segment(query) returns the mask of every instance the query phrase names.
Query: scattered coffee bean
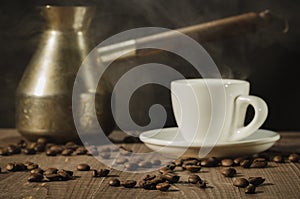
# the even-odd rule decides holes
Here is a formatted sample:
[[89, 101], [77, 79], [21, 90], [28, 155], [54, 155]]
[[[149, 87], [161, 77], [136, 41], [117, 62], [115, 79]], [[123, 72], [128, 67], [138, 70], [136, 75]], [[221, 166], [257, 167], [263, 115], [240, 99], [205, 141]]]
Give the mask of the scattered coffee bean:
[[11, 154], [20, 154], [21, 152], [21, 147], [14, 145], [9, 145], [7, 148], [8, 153]]
[[78, 164], [77, 166], [77, 170], [80, 171], [89, 171], [90, 170], [90, 166], [87, 164], [83, 164], [85, 163], [81, 164]]
[[44, 174], [44, 178], [45, 176], [48, 180], [53, 181], [60, 181], [64, 180], [63, 177], [58, 174]]
[[178, 159], [174, 161], [174, 164], [177, 166], [182, 166], [183, 162], [183, 160], [182, 159]]
[[244, 156], [240, 157], [238, 157], [233, 160], [234, 164], [236, 165], [240, 165], [240, 163], [244, 160], [248, 159], [248, 157]]
[[30, 175], [27, 180], [30, 182], [41, 182], [43, 178], [43, 175], [40, 173], [34, 173]]
[[236, 173], [236, 170], [233, 168], [224, 168], [222, 169], [221, 170], [221, 174], [225, 176], [226, 177], [234, 177]]
[[165, 173], [167, 174], [163, 174], [161, 177], [171, 183], [177, 183], [179, 181], [180, 177], [180, 176], [177, 175], [172, 173]]
[[194, 175], [190, 175], [188, 178], [188, 182], [194, 184], [198, 183], [198, 182], [202, 181], [200, 177], [198, 175], [192, 174]]
[[14, 163], [8, 163], [6, 166], [6, 170], [12, 172], [16, 171], [16, 167]]
[[22, 163], [15, 163], [15, 171], [23, 171], [27, 170], [26, 166]]
[[141, 179], [145, 181], [152, 180], [157, 177], [156, 176], [156, 175], [153, 174], [151, 175], [148, 174]]
[[46, 145], [48, 141], [47, 138], [41, 137], [42, 138], [38, 138], [36, 142], [39, 144]]
[[38, 173], [43, 174], [44, 172], [41, 168], [37, 168], [30, 171], [31, 174]]
[[60, 154], [64, 149], [63, 146], [59, 145], [54, 145], [50, 147], [49, 150], [55, 152], [56, 154]]
[[151, 160], [152, 165], [156, 165], [157, 166], [161, 165], [161, 161], [158, 159], [153, 159], [155, 160]]
[[25, 148], [23, 151], [24, 154], [27, 155], [31, 155], [36, 154], [36, 150], [32, 148]]
[[134, 163], [126, 162], [124, 165], [127, 170], [129, 171], [133, 171], [137, 169], [138, 168], [138, 164]]
[[253, 184], [248, 185], [245, 189], [245, 193], [248, 194], [254, 194], [256, 189], [256, 185], [255, 187]]
[[120, 157], [116, 159], [115, 163], [118, 164], [123, 164], [129, 161], [128, 160], [128, 159], [123, 157]]
[[173, 163], [171, 163], [166, 166], [166, 167], [170, 169], [170, 170], [174, 170], [176, 167], [177, 166]]
[[217, 158], [213, 157], [210, 157], [210, 158], [202, 160], [201, 162], [201, 166], [206, 167], [214, 167], [218, 166], [218, 162]]
[[253, 161], [252, 159], [244, 159], [246, 160], [242, 160], [240, 163], [240, 167], [241, 166], [244, 168], [250, 168], [251, 165]]
[[274, 156], [272, 160], [276, 163], [284, 163], [285, 162], [283, 156], [279, 155], [275, 155], [277, 156]]
[[229, 167], [234, 165], [234, 163], [232, 159], [222, 159], [221, 161], [221, 165], [225, 167]]
[[186, 164], [185, 169], [191, 172], [197, 172], [201, 170], [201, 166], [195, 165], [187, 165]]
[[[27, 170], [32, 170], [37, 168], [40, 166], [38, 164], [32, 163], [33, 164], [28, 164], [27, 166]], [[26, 164], [25, 165], [26, 167]]]
[[204, 181], [200, 181], [196, 184], [198, 184], [200, 188], [205, 189], [203, 188], [207, 188], [207, 183]]
[[267, 167], [268, 163], [266, 159], [264, 158], [255, 158], [252, 163], [251, 166], [253, 168], [263, 168]]
[[75, 155], [85, 155], [88, 151], [85, 147], [81, 146], [80, 146], [77, 148], [76, 149], [74, 152]]
[[159, 172], [162, 174], [168, 173], [172, 173], [173, 171], [167, 167], [163, 167], [159, 169]]
[[112, 179], [109, 181], [109, 185], [112, 186], [116, 187], [120, 186], [120, 180], [119, 180], [115, 178], [116, 179]]
[[0, 155], [3, 156], [8, 156], [9, 154], [7, 150], [8, 149], [0, 148]]
[[22, 148], [26, 148], [27, 146], [27, 142], [24, 140], [22, 139], [18, 141], [17, 144], [18, 146]]
[[61, 153], [61, 155], [66, 156], [71, 156], [73, 152], [73, 150], [71, 149], [64, 149]]
[[265, 180], [265, 178], [259, 177], [249, 177], [248, 179], [249, 183], [255, 185], [253, 186], [258, 186], [262, 184]]
[[149, 161], [141, 161], [143, 162], [139, 162], [138, 165], [139, 167], [146, 168], [151, 168], [152, 167], [152, 163]]
[[45, 145], [39, 144], [38, 143], [34, 149], [36, 152], [44, 152], [45, 150]]
[[289, 155], [288, 158], [289, 161], [294, 163], [299, 162], [299, 158], [300, 159], [298, 154], [294, 153], [293, 153]]
[[71, 141], [68, 142], [64, 144], [66, 145], [64, 145], [66, 149], [70, 149], [74, 151], [75, 150], [78, 148], [78, 145]]
[[93, 171], [92, 169], [92, 177], [98, 177], [98, 171], [94, 169]]
[[121, 185], [126, 188], [133, 188], [136, 184], [137, 182], [134, 180], [127, 180], [123, 182], [122, 181]]
[[70, 173], [64, 170], [58, 170], [57, 173], [62, 179], [63, 180], [67, 180], [71, 179], [71, 175], [69, 174]]
[[182, 166], [185, 167], [187, 165], [197, 165], [200, 163], [198, 161], [193, 159], [194, 160], [191, 160], [183, 161]]
[[167, 191], [170, 187], [171, 185], [169, 183], [165, 182], [164, 183], [160, 183], [156, 185], [156, 189], [160, 191]]
[[236, 178], [233, 182], [233, 184], [234, 186], [244, 188], [248, 186], [249, 184], [248, 180], [244, 178]]
[[45, 152], [47, 156], [56, 156], [57, 154], [57, 152], [53, 150], [49, 149], [48, 148]]
[[58, 170], [57, 168], [49, 168], [44, 171], [44, 175], [53, 174], [57, 174]]
[[108, 169], [100, 169], [98, 172], [98, 176], [101, 177], [105, 177], [109, 174], [110, 170]]

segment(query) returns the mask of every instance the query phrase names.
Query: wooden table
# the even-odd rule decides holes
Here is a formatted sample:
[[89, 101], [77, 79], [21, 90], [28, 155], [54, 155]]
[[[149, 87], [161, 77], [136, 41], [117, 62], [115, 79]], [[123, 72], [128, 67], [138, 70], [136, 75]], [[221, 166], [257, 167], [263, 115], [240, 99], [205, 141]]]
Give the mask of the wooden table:
[[[112, 187], [108, 186], [108, 182], [111, 177], [103, 178], [92, 178], [90, 172], [85, 172], [75, 171], [78, 163], [88, 163], [93, 168], [104, 168], [104, 165], [91, 156], [74, 156], [66, 157], [62, 156], [50, 157], [43, 153], [34, 155], [24, 155], [0, 156], [0, 167], [4, 167], [8, 162], [20, 162], [31, 161], [39, 164], [41, 168], [55, 167], [72, 170], [78, 178], [68, 181], [61, 181], [41, 183], [31, 183], [27, 182], [28, 172], [5, 172], [0, 174], [0, 198], [152, 198], [216, 198], [268, 198], [272, 199], [277, 198], [300, 198], [300, 163], [292, 163], [278, 164], [270, 162], [268, 168], [258, 169], [245, 169], [240, 167], [236, 167], [239, 177], [261, 176], [267, 179], [262, 186], [257, 187], [257, 193], [252, 195], [245, 194], [243, 189], [236, 188], [232, 184], [233, 179], [224, 177], [219, 173], [220, 167], [212, 168], [202, 168], [199, 174], [202, 178], [208, 181], [210, 188], [205, 189], [201, 189], [183, 182], [173, 185], [168, 192], [162, 192], [155, 190], [145, 190], [141, 188], [135, 188], [129, 189], [121, 187]], [[273, 146], [272, 150], [284, 152], [300, 152], [300, 132], [281, 132], [282, 138]], [[0, 129], [0, 147], [15, 143], [22, 137], [13, 129]], [[111, 176], [117, 176], [120, 180], [129, 179], [140, 180], [145, 174], [130, 173], [112, 170]], [[136, 150], [144, 151], [145, 147], [143, 144], [124, 144], [127, 146]], [[177, 173], [181, 176], [181, 181], [186, 181], [189, 174], [186, 170]], [[113, 132], [112, 137], [119, 137], [118, 132]]]

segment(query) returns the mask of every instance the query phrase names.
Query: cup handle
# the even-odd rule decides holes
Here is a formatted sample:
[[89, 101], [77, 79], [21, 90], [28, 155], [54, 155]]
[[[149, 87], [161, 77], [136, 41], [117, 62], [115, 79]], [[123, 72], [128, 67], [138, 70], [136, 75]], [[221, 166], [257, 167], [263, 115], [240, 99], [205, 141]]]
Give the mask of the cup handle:
[[[243, 95], [236, 97], [235, 104], [235, 117], [234, 115], [235, 120], [233, 124], [234, 128], [233, 133], [231, 140], [239, 140], [249, 136], [259, 129], [259, 128], [265, 121], [267, 117], [268, 112], [268, 108], [267, 105], [264, 100], [256, 96]], [[244, 126], [244, 121], [246, 112], [248, 105], [251, 105], [254, 109], [255, 113], [254, 117], [250, 123], [246, 126]]]

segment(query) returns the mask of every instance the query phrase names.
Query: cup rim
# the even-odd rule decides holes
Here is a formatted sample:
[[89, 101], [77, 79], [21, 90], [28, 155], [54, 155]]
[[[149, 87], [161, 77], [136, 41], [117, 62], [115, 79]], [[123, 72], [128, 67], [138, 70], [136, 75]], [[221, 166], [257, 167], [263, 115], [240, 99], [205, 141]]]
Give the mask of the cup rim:
[[194, 78], [192, 79], [181, 79], [172, 81], [171, 84], [174, 84], [189, 85], [201, 84], [206, 83], [204, 84], [211, 83], [216, 84], [216, 83], [220, 84], [220, 81], [223, 84], [231, 85], [236, 84], [249, 84], [249, 82], [245, 80], [237, 79], [229, 79], [211, 78]]

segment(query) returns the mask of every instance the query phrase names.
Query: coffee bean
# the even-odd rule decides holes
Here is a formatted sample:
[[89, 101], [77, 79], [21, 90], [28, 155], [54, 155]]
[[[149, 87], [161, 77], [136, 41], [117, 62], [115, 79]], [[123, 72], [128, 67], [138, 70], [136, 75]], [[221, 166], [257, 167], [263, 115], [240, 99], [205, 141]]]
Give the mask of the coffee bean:
[[67, 172], [64, 170], [58, 170], [57, 172], [58, 176], [59, 174], [61, 178], [62, 176], [62, 180], [67, 180], [71, 179], [71, 175]]
[[35, 151], [40, 152], [44, 152], [45, 150], [45, 145], [39, 144], [38, 143], [34, 149]]
[[251, 166], [253, 168], [263, 168], [267, 167], [268, 163], [266, 159], [264, 158], [255, 158], [252, 163]]
[[57, 174], [58, 170], [57, 168], [49, 168], [44, 171], [44, 175], [53, 174]]
[[6, 170], [12, 172], [16, 171], [16, 167], [14, 163], [8, 163], [6, 166]]
[[200, 181], [197, 183], [199, 187], [203, 189], [206, 188], [207, 188], [207, 183], [204, 181]]
[[8, 156], [9, 154], [7, 150], [8, 149], [0, 148], [0, 155], [3, 156]]
[[138, 164], [134, 163], [126, 162], [124, 165], [127, 170], [129, 171], [133, 171], [137, 169], [138, 168]]
[[145, 181], [152, 180], [157, 177], [156, 176], [156, 175], [153, 174], [151, 175], [148, 174], [141, 179]]
[[[28, 164], [27, 166], [27, 170], [32, 170], [37, 168], [40, 166], [38, 164], [32, 163], [33, 164]], [[26, 167], [26, 164], [25, 165]]]
[[143, 180], [138, 182], [138, 186], [146, 190], [154, 190], [156, 189], [156, 185], [159, 183], [155, 181], [150, 180], [152, 181], [145, 181]]
[[197, 165], [200, 163], [196, 160], [189, 160], [187, 161], [183, 161], [182, 166], [191, 165]]
[[57, 152], [53, 150], [49, 149], [48, 148], [45, 152], [47, 156], [56, 156], [57, 154]]
[[187, 165], [186, 164], [185, 169], [191, 172], [196, 172], [200, 171], [201, 167], [202, 166], [194, 165]]
[[24, 140], [22, 139], [18, 141], [17, 144], [18, 146], [22, 148], [26, 148], [27, 146], [27, 142]]
[[136, 184], [137, 182], [134, 180], [127, 180], [123, 182], [122, 181], [121, 185], [126, 188], [133, 188]]
[[36, 173], [32, 174], [29, 176], [27, 180], [30, 182], [38, 182], [42, 181], [43, 177], [44, 176], [40, 173]]
[[300, 159], [298, 154], [294, 153], [293, 153], [289, 155], [288, 158], [289, 161], [294, 163], [299, 162], [299, 158]]
[[27, 161], [23, 164], [27, 167], [32, 164], [35, 164], [33, 162]]
[[285, 162], [283, 156], [279, 155], [275, 155], [277, 156], [274, 156], [272, 160], [276, 163], [284, 163]]
[[119, 180], [115, 178], [116, 179], [112, 179], [109, 181], [109, 185], [112, 186], [116, 187], [120, 186], [120, 180]]
[[46, 145], [48, 141], [47, 138], [41, 137], [42, 138], [38, 138], [36, 142], [39, 144]]
[[166, 166], [166, 167], [170, 169], [170, 170], [174, 170], [176, 167], [177, 166], [173, 163], [171, 163]]
[[170, 187], [171, 185], [169, 183], [165, 182], [164, 183], [160, 183], [156, 185], [156, 189], [160, 191], [167, 191]]
[[29, 172], [32, 174], [37, 173], [43, 174], [45, 172], [40, 168], [35, 168], [37, 169], [33, 169]]
[[98, 171], [94, 169], [93, 171], [92, 169], [92, 177], [98, 177]]
[[77, 166], [77, 170], [80, 171], [89, 171], [90, 170], [90, 166], [87, 164], [81, 163], [83, 164], [78, 164]]
[[64, 150], [63, 146], [59, 145], [54, 145], [50, 147], [49, 150], [53, 151], [57, 154], [59, 154]]
[[160, 168], [159, 171], [161, 174], [172, 173], [173, 171], [171, 169], [167, 167], [162, 167], [164, 168]]
[[218, 162], [217, 158], [213, 157], [207, 159], [205, 159], [201, 161], [201, 166], [206, 167], [214, 167], [218, 166]]
[[249, 184], [248, 180], [244, 178], [236, 178], [235, 180], [234, 178], [233, 184], [234, 186], [244, 188], [248, 186]]
[[224, 168], [222, 169], [221, 170], [221, 174], [225, 176], [226, 177], [232, 177], [236, 174], [236, 170], [233, 168]]
[[152, 165], [156, 165], [157, 166], [161, 165], [161, 161], [158, 159], [153, 159], [155, 160], [151, 160]]
[[233, 160], [234, 164], [236, 165], [240, 165], [240, 163], [244, 160], [248, 159], [248, 157], [244, 156], [240, 157], [238, 157]]
[[[73, 171], [69, 170], [61, 169], [63, 171], [69, 174], [69, 176], [73, 176]], [[58, 173], [60, 171], [59, 169]]]
[[108, 169], [100, 169], [98, 172], [98, 176], [101, 177], [105, 177], [109, 174], [110, 170]]
[[24, 154], [27, 155], [31, 155], [36, 154], [36, 150], [31, 148], [25, 148], [23, 151]]
[[251, 165], [253, 161], [252, 159], [244, 159], [246, 160], [242, 160], [240, 163], [240, 167], [241, 166], [244, 168], [250, 168]]
[[194, 184], [199, 183], [197, 182], [202, 181], [201, 179], [198, 175], [192, 174], [194, 175], [190, 175], [188, 178], [188, 182]]
[[15, 163], [15, 171], [23, 171], [27, 170], [26, 166], [22, 163]]
[[123, 163], [128, 162], [128, 159], [123, 157], [120, 157], [116, 159], [115, 163], [118, 164], [125, 164]]
[[75, 155], [84, 155], [88, 152], [86, 148], [82, 146], [81, 146], [77, 148], [74, 152]]
[[109, 159], [111, 155], [110, 152], [103, 152], [105, 153], [101, 153], [100, 156], [104, 159]]
[[7, 148], [8, 153], [11, 154], [20, 154], [21, 152], [21, 147], [14, 145], [9, 145]]
[[177, 166], [182, 166], [183, 162], [183, 160], [182, 159], [178, 159], [174, 161], [174, 164]]
[[44, 178], [45, 176], [48, 180], [53, 181], [60, 181], [65, 180], [63, 177], [58, 174], [44, 174]]
[[259, 177], [249, 177], [248, 181], [250, 182], [248, 183], [255, 185], [253, 186], [258, 186], [262, 184], [265, 180], [265, 178]]
[[248, 185], [245, 189], [245, 193], [248, 194], [254, 194], [256, 189], [256, 187], [252, 184]]
[[74, 151], [75, 150], [78, 148], [78, 145], [71, 141], [68, 142], [64, 144], [66, 145], [64, 145], [66, 149], [70, 149]]
[[161, 177], [171, 183], [177, 183], [179, 181], [180, 177], [180, 176], [177, 175], [172, 173], [165, 173], [167, 174], [163, 174]]
[[71, 149], [64, 149], [61, 153], [61, 155], [66, 156], [71, 156], [73, 152], [73, 150]]
[[232, 159], [222, 159], [221, 161], [221, 165], [225, 167], [229, 167], [234, 165], [234, 163]]
[[143, 161], [139, 163], [138, 162], [138, 166], [144, 168], [151, 168], [152, 167], [152, 163], [149, 161]]

